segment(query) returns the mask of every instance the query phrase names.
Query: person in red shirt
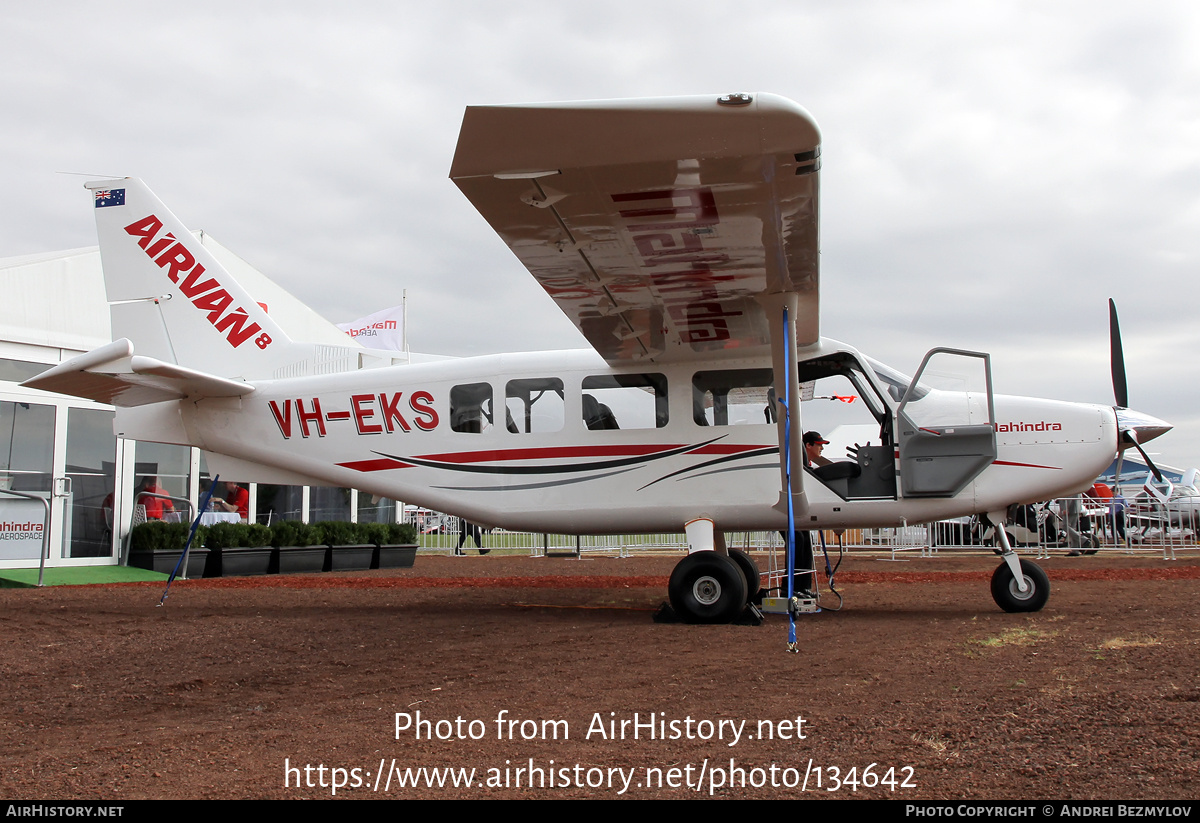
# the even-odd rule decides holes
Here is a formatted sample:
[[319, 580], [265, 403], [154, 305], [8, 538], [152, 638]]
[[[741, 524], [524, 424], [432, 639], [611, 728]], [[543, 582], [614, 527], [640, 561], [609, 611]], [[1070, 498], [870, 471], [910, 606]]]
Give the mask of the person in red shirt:
[[150, 476], [143, 479], [137, 498], [137, 505], [144, 505], [147, 520], [162, 520], [166, 511], [174, 511], [174, 506], [170, 500], [148, 496], [152, 494], [167, 494], [167, 492], [158, 485], [158, 477]]
[[237, 512], [242, 520], [248, 521], [249, 495], [248, 490], [235, 482], [225, 482], [226, 491], [224, 499], [218, 498], [213, 498], [213, 503], [228, 512]]
[[1105, 515], [1096, 518], [1100, 531], [1106, 533], [1111, 532], [1116, 539], [1124, 540], [1125, 534], [1125, 522], [1123, 500], [1116, 499], [1113, 489], [1098, 480], [1085, 495], [1096, 500], [1098, 504], [1105, 507]]

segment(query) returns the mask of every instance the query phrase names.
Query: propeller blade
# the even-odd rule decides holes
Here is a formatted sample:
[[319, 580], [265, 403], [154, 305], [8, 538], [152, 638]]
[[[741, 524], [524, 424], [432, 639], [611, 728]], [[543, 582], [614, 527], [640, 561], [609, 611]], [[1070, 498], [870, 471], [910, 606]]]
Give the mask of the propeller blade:
[[1166, 432], [1171, 427], [1161, 421], [1128, 409], [1128, 390], [1122, 344], [1115, 301], [1109, 297], [1110, 331], [1110, 352], [1112, 379], [1116, 404], [1116, 413], [1119, 430], [1115, 484], [1119, 486], [1121, 466], [1124, 451], [1130, 444], [1136, 449], [1158, 482], [1163, 482], [1163, 475], [1139, 443], [1141, 439], [1149, 440]]
[[1158, 482], [1163, 482], [1163, 477], [1160, 471], [1139, 443], [1135, 432], [1131, 430], [1126, 430], [1121, 433], [1124, 440], [1132, 445], [1139, 453], [1144, 461], [1151, 471]]
[[1122, 344], [1115, 302], [1111, 297], [1109, 301], [1110, 317], [1110, 355], [1112, 378], [1115, 399], [1117, 407], [1128, 408], [1128, 392]]
[[1163, 477], [1160, 471], [1141, 446], [1135, 442], [1134, 445], [1137, 450], [1140, 454], [1147, 465], [1151, 470], [1156, 480], [1159, 482], [1163, 482]]

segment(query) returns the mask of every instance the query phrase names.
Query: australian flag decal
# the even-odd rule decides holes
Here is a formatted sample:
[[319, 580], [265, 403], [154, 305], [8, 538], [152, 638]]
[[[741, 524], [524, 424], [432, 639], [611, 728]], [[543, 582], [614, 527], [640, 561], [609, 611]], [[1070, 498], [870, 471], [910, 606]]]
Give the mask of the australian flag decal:
[[95, 190], [95, 207], [100, 208], [108, 206], [121, 206], [125, 204], [125, 189], [114, 189], [110, 190]]

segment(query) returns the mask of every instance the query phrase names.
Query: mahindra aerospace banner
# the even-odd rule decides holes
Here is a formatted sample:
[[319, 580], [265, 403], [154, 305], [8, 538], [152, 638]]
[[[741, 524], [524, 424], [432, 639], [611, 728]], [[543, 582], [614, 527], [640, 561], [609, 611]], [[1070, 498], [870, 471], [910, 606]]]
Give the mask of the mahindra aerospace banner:
[[403, 351], [403, 307], [395, 306], [375, 313], [346, 324], [337, 324], [339, 328], [362, 345], [370, 348], [387, 349]]
[[6, 497], [0, 499], [0, 560], [36, 560], [41, 556], [45, 514], [45, 507], [36, 501]]

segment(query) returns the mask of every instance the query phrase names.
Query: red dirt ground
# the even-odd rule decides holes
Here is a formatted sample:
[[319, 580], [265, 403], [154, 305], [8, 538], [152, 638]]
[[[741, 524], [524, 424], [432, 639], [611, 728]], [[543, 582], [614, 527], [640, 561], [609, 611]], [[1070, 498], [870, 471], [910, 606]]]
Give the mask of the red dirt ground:
[[[917, 559], [900, 564], [854, 556], [838, 576], [846, 607], [800, 620], [801, 654], [786, 653], [786, 619], [771, 616], [764, 626], [686, 626], [651, 622], [676, 556], [572, 560], [507, 557], [421, 557], [411, 570], [176, 583], [166, 606], [157, 608], [161, 587], [146, 584], [0, 591], [6, 669], [0, 731], [0, 794], [10, 799], [305, 798], [336, 797], [795, 797], [930, 799], [1189, 799], [1200, 795], [1200, 696], [1196, 593], [1200, 559], [1191, 552], [1180, 561], [1102, 556], [1043, 560], [1054, 590], [1040, 613], [1007, 615], [992, 604], [987, 582], [998, 559], [985, 555]], [[426, 785], [432, 768], [475, 769], [472, 786]], [[633, 731], [634, 714], [657, 722], [654, 737]], [[396, 732], [396, 715], [417, 718], [431, 725]], [[417, 776], [421, 786], [399, 786], [405, 776]]]

